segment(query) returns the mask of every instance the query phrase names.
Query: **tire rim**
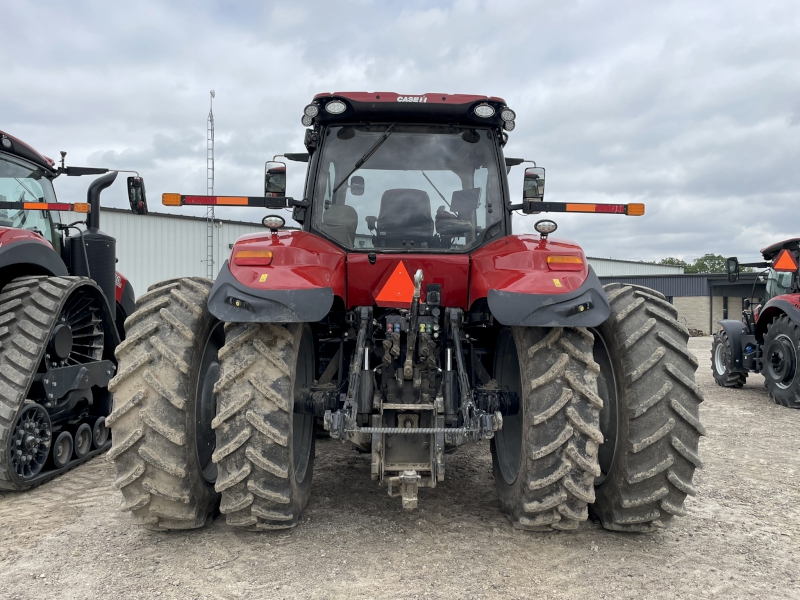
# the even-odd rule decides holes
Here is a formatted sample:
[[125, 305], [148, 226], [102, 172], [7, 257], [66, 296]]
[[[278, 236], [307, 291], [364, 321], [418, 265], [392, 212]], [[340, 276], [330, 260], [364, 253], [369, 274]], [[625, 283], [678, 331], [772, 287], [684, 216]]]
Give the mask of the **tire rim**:
[[522, 454], [522, 437], [524, 414], [523, 404], [520, 400], [521, 390], [521, 377], [519, 361], [516, 346], [513, 335], [509, 329], [505, 329], [500, 333], [495, 354], [495, 378], [502, 389], [506, 389], [516, 395], [517, 402], [500, 408], [503, 416], [503, 428], [495, 434], [493, 441], [499, 469], [505, 483], [511, 486], [516, 480], [520, 469]]
[[714, 352], [714, 363], [716, 371], [720, 375], [724, 375], [726, 371], [727, 367], [726, 366], [727, 362], [722, 340], [718, 340]]
[[[292, 445], [295, 476], [298, 485], [305, 480], [311, 458], [310, 454], [314, 439], [314, 429], [315, 419], [313, 415], [292, 413], [293, 440]], [[315, 362], [313, 337], [310, 328], [304, 327], [298, 352], [294, 386], [294, 391], [310, 387], [313, 383]]]
[[88, 424], [84, 423], [77, 430], [75, 434], [74, 441], [75, 446], [74, 449], [75, 453], [78, 458], [82, 458], [88, 454], [91, 449], [93, 435], [92, 434], [92, 429]]
[[48, 413], [43, 407], [37, 404], [29, 404], [22, 409], [17, 418], [9, 442], [9, 454], [12, 471], [19, 480], [26, 481], [36, 477], [42, 470], [47, 459], [52, 439], [51, 425]]
[[197, 393], [195, 405], [195, 444], [198, 463], [203, 478], [209, 484], [215, 484], [218, 473], [218, 467], [211, 459], [216, 446], [216, 436], [211, 424], [216, 414], [216, 396], [214, 392], [214, 387], [220, 376], [220, 365], [218, 355], [220, 349], [224, 344], [224, 324], [216, 321], [210, 328], [204, 343], [204, 348], [196, 387]]
[[788, 389], [792, 384], [794, 380], [797, 368], [797, 353], [793, 342], [789, 336], [785, 334], [780, 334], [775, 338], [766, 354], [767, 360], [767, 370], [771, 378], [777, 387], [784, 389]]
[[596, 329], [590, 329], [594, 335], [593, 357], [600, 367], [600, 372], [597, 379], [598, 394], [603, 401], [603, 407], [600, 412], [600, 427], [604, 440], [598, 450], [598, 457], [601, 473], [595, 480], [595, 486], [603, 483], [611, 470], [617, 452], [618, 442], [619, 421], [617, 380], [608, 346], [600, 331]]
[[66, 466], [71, 459], [73, 447], [73, 440], [71, 434], [63, 430], [57, 437], [54, 445], [52, 454], [54, 463], [57, 468], [62, 468]]

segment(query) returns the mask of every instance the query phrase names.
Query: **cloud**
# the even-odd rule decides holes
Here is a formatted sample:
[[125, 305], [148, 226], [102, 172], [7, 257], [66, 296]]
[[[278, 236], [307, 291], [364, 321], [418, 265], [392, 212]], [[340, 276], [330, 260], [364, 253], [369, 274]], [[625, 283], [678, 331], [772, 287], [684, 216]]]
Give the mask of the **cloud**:
[[[558, 216], [560, 234], [580, 242], [590, 255], [649, 260], [669, 255], [691, 258], [709, 252], [756, 257], [758, 247], [800, 233], [800, 9], [794, 0], [713, 4], [683, 0], [660, 3], [591, 0], [482, 2], [476, 1], [383, 3], [368, 0], [331, 2], [138, 2], [135, 10], [98, 1], [20, 3], [0, 0], [6, 26], [0, 53], [0, 126], [52, 157], [65, 148], [70, 164], [99, 164], [142, 171], [152, 203], [165, 191], [205, 192], [205, 125], [210, 89], [216, 89], [216, 192], [254, 195], [261, 189], [264, 162], [277, 153], [302, 150], [301, 109], [316, 92], [345, 90], [470, 93], [504, 96], [519, 117], [505, 154], [530, 158], [547, 167], [547, 200], [646, 202], [646, 217]], [[290, 193], [300, 194], [304, 177], [303, 164], [289, 163]], [[88, 182], [59, 179], [57, 186], [61, 194], [82, 195]], [[106, 201], [125, 207], [123, 185], [110, 188]], [[521, 191], [521, 166], [510, 175], [512, 195]], [[258, 219], [260, 215], [230, 209], [221, 216]], [[515, 229], [529, 231], [535, 218], [515, 218]]]

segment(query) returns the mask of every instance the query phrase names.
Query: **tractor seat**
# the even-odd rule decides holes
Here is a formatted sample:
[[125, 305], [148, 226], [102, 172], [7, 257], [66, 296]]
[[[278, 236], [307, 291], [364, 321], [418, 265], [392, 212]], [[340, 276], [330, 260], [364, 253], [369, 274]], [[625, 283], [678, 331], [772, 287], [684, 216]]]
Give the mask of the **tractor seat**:
[[354, 240], [358, 223], [358, 213], [352, 206], [335, 204], [330, 206], [323, 213], [323, 231], [340, 243], [345, 246], [350, 247], [354, 247]]
[[434, 223], [431, 214], [430, 198], [425, 191], [414, 189], [391, 189], [384, 192], [381, 199], [380, 210], [376, 226], [378, 241], [387, 238], [409, 240], [427, 239], [433, 237]]

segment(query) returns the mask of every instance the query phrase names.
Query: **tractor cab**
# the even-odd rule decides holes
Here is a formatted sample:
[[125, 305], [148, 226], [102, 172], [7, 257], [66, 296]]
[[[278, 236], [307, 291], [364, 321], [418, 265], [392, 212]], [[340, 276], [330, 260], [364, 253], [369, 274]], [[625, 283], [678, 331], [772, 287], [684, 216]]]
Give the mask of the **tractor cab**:
[[[37, 204], [56, 202], [51, 175], [42, 167], [16, 156], [0, 152], [0, 208], [0, 228], [19, 229], [30, 231], [38, 234], [52, 244], [56, 251], [60, 251], [61, 238], [56, 226], [60, 221], [58, 213], [45, 210], [24, 208], [24, 203]], [[18, 208], [5, 207], [11, 202], [20, 203]]]

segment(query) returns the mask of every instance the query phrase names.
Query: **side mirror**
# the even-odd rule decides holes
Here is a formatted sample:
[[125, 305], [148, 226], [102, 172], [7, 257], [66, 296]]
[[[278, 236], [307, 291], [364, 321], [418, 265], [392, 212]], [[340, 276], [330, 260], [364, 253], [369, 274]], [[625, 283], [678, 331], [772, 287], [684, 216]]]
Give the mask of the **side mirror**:
[[131, 176], [127, 178], [127, 187], [130, 206], [132, 212], [137, 215], [144, 215], [148, 214], [145, 186], [143, 178]]
[[265, 197], [284, 197], [286, 194], [286, 167], [285, 163], [279, 162], [269, 161], [265, 163], [265, 182], [264, 187], [265, 193]]
[[530, 167], [525, 170], [524, 178], [523, 201], [527, 202], [542, 201], [544, 196], [545, 176], [545, 169], [538, 167]]
[[745, 310], [749, 310], [751, 307], [751, 303], [750, 299], [744, 299], [742, 302], [743, 309]]
[[375, 231], [376, 227], [377, 217], [373, 216], [366, 216], [365, 218], [368, 228], [369, 231]]
[[364, 194], [365, 188], [365, 183], [363, 177], [359, 176], [352, 176], [350, 179], [350, 192], [355, 196], [360, 196]]
[[731, 283], [736, 283], [739, 279], [739, 265], [738, 258], [734, 257], [731, 257], [726, 259], [726, 268], [728, 280]]

